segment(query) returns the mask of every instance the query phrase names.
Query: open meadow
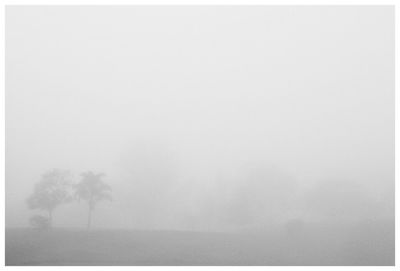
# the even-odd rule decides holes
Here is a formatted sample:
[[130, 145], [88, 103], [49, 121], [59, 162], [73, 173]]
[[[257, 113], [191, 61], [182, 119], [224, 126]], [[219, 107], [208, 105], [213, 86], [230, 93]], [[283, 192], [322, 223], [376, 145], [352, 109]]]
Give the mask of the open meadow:
[[42, 232], [30, 229], [6, 229], [6, 265], [394, 265], [394, 230], [390, 223], [374, 223], [360, 228], [345, 229], [338, 226], [310, 226], [300, 232], [288, 232], [282, 229], [258, 230], [234, 233], [171, 231], [83, 230], [56, 229]]

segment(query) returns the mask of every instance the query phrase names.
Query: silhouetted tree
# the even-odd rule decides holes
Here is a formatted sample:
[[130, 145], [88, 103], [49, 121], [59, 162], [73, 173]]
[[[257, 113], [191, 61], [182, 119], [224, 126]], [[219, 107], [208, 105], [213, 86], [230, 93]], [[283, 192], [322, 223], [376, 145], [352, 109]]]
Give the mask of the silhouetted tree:
[[87, 228], [89, 229], [91, 226], [92, 213], [94, 209], [97, 202], [104, 200], [112, 200], [111, 193], [111, 187], [102, 181], [101, 178], [106, 174], [100, 173], [96, 174], [90, 171], [81, 174], [82, 178], [80, 182], [76, 186], [76, 195], [80, 201], [80, 199], [85, 200], [88, 204], [89, 209], [88, 213]]
[[54, 169], [42, 175], [42, 179], [35, 185], [33, 194], [27, 199], [27, 204], [30, 209], [37, 209], [45, 211], [48, 213], [48, 222], [49, 226], [52, 226], [54, 209], [63, 203], [68, 202], [71, 198], [71, 184], [70, 175], [69, 171], [56, 169]]

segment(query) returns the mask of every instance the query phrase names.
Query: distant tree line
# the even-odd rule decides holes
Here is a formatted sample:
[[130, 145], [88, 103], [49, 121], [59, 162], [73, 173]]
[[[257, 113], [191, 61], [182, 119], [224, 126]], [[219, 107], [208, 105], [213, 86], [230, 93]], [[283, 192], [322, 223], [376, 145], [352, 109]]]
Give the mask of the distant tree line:
[[92, 213], [97, 203], [103, 200], [111, 200], [111, 187], [102, 180], [105, 175], [102, 173], [94, 173], [90, 171], [81, 174], [81, 179], [76, 183], [72, 182], [71, 173], [66, 170], [54, 169], [43, 174], [41, 180], [35, 185], [34, 190], [30, 197], [27, 200], [28, 207], [33, 210], [40, 210], [46, 212], [48, 216], [39, 215], [35, 215], [30, 218], [30, 225], [36, 228], [45, 229], [52, 227], [53, 223], [53, 216], [55, 209], [61, 205], [69, 203], [75, 200], [87, 202], [88, 208], [87, 228], [91, 228]]

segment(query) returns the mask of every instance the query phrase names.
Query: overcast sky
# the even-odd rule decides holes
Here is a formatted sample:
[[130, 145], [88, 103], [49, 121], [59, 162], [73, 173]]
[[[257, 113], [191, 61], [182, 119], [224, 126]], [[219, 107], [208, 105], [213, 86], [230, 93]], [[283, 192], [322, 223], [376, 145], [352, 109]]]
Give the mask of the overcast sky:
[[[267, 196], [267, 201], [284, 194], [290, 201], [299, 198], [308, 214], [317, 204], [337, 211], [323, 194], [327, 189], [332, 201], [339, 201], [344, 213], [361, 212], [357, 204], [372, 203], [379, 211], [393, 218], [394, 171], [394, 7], [215, 7], [115, 7], [11, 7], [6, 8], [6, 226], [26, 226], [29, 217], [33, 212], [27, 209], [25, 202], [42, 173], [53, 168], [70, 169], [78, 180], [81, 171], [91, 170], [107, 173], [105, 180], [113, 187], [114, 202], [99, 205], [95, 212], [93, 225], [108, 227], [185, 227], [205, 216], [204, 226], [264, 221], [245, 217], [234, 212], [233, 219], [229, 215], [232, 209], [248, 213], [251, 207], [246, 207], [250, 199]], [[62, 226], [79, 226], [85, 223], [86, 206], [73, 204], [61, 208], [55, 215], [55, 224]], [[268, 181], [275, 175], [279, 189], [249, 184], [252, 175], [256, 179], [265, 175]], [[284, 202], [276, 201], [276, 210], [264, 211], [271, 216], [289, 206]], [[312, 211], [314, 217], [326, 211]], [[344, 195], [345, 199], [338, 199], [337, 195]]]

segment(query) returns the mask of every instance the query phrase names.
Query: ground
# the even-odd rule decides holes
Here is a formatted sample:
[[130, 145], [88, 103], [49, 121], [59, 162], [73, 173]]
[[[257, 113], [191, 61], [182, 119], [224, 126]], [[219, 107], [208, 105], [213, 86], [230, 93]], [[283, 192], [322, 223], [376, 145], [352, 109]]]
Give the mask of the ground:
[[6, 229], [6, 248], [5, 257], [6, 265], [394, 265], [394, 230], [391, 224], [375, 224], [359, 228], [345, 229], [337, 227], [307, 227], [294, 232], [282, 229], [268, 230], [261, 230], [233, 233], [174, 231], [85, 230], [61, 229], [54, 229], [42, 232], [32, 229]]

